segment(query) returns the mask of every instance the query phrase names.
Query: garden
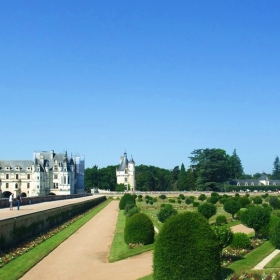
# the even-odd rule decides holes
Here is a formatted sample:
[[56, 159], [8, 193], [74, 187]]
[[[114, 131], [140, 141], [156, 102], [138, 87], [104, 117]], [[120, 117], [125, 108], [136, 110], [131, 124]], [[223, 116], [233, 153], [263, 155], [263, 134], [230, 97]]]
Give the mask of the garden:
[[[280, 279], [279, 265], [280, 261], [280, 253], [276, 256], [260, 270], [253, 270], [255, 266], [271, 253], [280, 247], [280, 220], [279, 216], [280, 203], [278, 197], [266, 194], [254, 195], [245, 194], [241, 196], [237, 192], [231, 195], [212, 193], [207, 196], [203, 194], [195, 196], [187, 196], [180, 194], [176, 197], [131, 195], [127, 194], [120, 199], [120, 210], [115, 237], [110, 251], [110, 261], [112, 262], [150, 250], [154, 250], [154, 257], [153, 261], [154, 273], [142, 279], [276, 279]], [[253, 229], [248, 235], [242, 232], [233, 233], [231, 227], [238, 225], [240, 224]], [[153, 226], [156, 230], [153, 240], [150, 230]]]

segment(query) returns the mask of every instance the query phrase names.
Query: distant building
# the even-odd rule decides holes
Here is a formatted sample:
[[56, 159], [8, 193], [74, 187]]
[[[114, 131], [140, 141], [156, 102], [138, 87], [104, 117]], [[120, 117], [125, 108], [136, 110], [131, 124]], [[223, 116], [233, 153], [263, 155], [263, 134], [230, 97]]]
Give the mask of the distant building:
[[280, 184], [280, 180], [269, 180], [266, 174], [263, 172], [260, 177], [260, 178], [256, 180], [257, 179], [235, 179], [230, 182], [231, 185], [244, 186], [279, 186]]
[[9, 196], [11, 192], [16, 195], [20, 193], [24, 196], [42, 196], [51, 194], [62, 195], [80, 193], [84, 192], [84, 156], [80, 156], [68, 157], [67, 152], [56, 154], [52, 149], [49, 153], [44, 151], [40, 152], [34, 152], [33, 156], [33, 160], [0, 160], [0, 189], [4, 197]]
[[136, 186], [135, 175], [135, 163], [132, 157], [131, 158], [129, 162], [127, 158], [127, 154], [126, 152], [123, 154], [125, 155], [120, 157], [120, 164], [117, 168], [116, 170], [117, 184], [124, 184], [126, 190], [129, 190], [129, 186], [131, 191], [135, 191]]

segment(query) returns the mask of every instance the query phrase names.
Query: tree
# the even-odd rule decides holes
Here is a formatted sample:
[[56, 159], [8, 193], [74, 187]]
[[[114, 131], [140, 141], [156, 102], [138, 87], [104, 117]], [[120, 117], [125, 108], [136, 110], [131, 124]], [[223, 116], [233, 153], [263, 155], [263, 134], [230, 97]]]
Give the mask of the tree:
[[186, 212], [171, 217], [166, 221], [157, 237], [155, 244], [154, 251], [153, 265], [154, 271], [154, 279], [157, 280], [181, 279], [206, 280], [213, 280], [220, 279], [220, 271], [221, 267], [220, 262], [220, 251], [217, 237], [206, 219], [200, 214], [196, 212]]
[[182, 163], [180, 171], [178, 177], [178, 190], [182, 191], [187, 189], [187, 176], [185, 168], [183, 163]]
[[200, 194], [198, 198], [198, 200], [203, 201], [207, 199], [206, 195], [204, 194]]
[[216, 206], [211, 203], [209, 203], [205, 202], [205, 203], [200, 204], [198, 208], [198, 212], [202, 215], [207, 219], [209, 220], [210, 218], [216, 214], [217, 210]]
[[233, 238], [233, 233], [230, 228], [222, 227], [215, 226], [214, 228], [213, 226], [213, 231], [214, 231], [218, 239], [219, 244], [220, 248], [220, 252], [222, 255], [222, 252], [223, 248], [227, 247], [232, 242]]
[[195, 171], [196, 175], [196, 186], [197, 190], [217, 190], [221, 187], [222, 183], [226, 182], [229, 177], [230, 173], [229, 164], [229, 157], [224, 150], [220, 149], [199, 149], [193, 151], [191, 157], [189, 157], [191, 161], [192, 167]]
[[255, 236], [257, 239], [260, 229], [266, 226], [267, 226], [270, 221], [270, 216], [271, 212], [268, 208], [264, 208], [260, 206], [251, 206], [246, 210], [241, 212], [240, 217], [241, 222], [245, 225], [250, 228], [253, 228], [255, 231]]
[[163, 223], [170, 217], [174, 215], [178, 214], [178, 211], [171, 206], [173, 205], [168, 204], [162, 209], [161, 209], [157, 215], [158, 219], [161, 223]]
[[244, 173], [242, 164], [240, 159], [236, 152], [236, 149], [234, 149], [232, 156], [230, 158], [230, 177], [233, 179], [240, 179], [243, 175]]
[[187, 170], [186, 177], [187, 190], [195, 190], [195, 180], [196, 182], [195, 174], [192, 168], [190, 168]]
[[166, 198], [166, 195], [163, 194], [159, 196], [160, 200], [161, 198], [163, 202]]
[[275, 180], [280, 179], [280, 163], [279, 158], [277, 155], [273, 164], [272, 179], [273, 179]]
[[231, 214], [232, 215], [232, 219], [234, 219], [234, 214], [235, 214], [239, 211], [241, 207], [239, 203], [235, 200], [234, 199], [231, 199], [227, 200], [224, 204], [224, 209], [226, 212]]

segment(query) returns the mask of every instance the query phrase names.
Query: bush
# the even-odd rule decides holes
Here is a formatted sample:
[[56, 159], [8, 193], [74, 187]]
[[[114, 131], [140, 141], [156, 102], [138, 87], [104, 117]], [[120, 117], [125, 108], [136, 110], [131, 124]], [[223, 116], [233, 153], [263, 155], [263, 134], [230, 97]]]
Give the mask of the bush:
[[220, 248], [220, 253], [222, 253], [223, 248], [224, 248], [231, 244], [233, 240], [233, 233], [230, 228], [220, 227], [216, 227], [218, 226], [214, 227], [213, 226], [213, 231], [214, 231], [218, 239], [219, 244]]
[[140, 243], [145, 245], [154, 243], [154, 227], [152, 222], [148, 216], [142, 213], [138, 213], [136, 214], [135, 214], [126, 221], [124, 232], [124, 237], [125, 241], [127, 244], [131, 243], [133, 244]]
[[120, 200], [119, 204], [119, 208], [120, 210], [124, 210], [127, 203], [134, 204], [135, 206], [135, 198], [130, 194], [124, 194]]
[[197, 207], [201, 204], [199, 202], [193, 202], [193, 207]]
[[149, 204], [152, 205], [153, 205], [153, 200], [149, 200]]
[[166, 195], [160, 195], [159, 198], [163, 200], [167, 199], [166, 198]]
[[160, 204], [160, 208], [164, 208], [166, 204], [165, 203], [161, 203], [163, 204]]
[[253, 199], [251, 200], [255, 203], [253, 204], [258, 204], [256, 205], [261, 204], [262, 204], [262, 198], [259, 196], [255, 196], [251, 198]]
[[206, 219], [197, 212], [186, 212], [171, 217], [167, 220], [159, 233], [155, 244], [153, 264], [154, 270], [154, 280], [180, 279], [205, 280], [215, 280], [220, 278], [220, 255], [219, 244], [216, 236]]
[[232, 219], [234, 218], [234, 214], [236, 214], [240, 209], [241, 208], [239, 203], [236, 201], [232, 199], [230, 199], [224, 203], [224, 209], [226, 212], [231, 214], [232, 215]]
[[142, 198], [138, 198], [137, 200], [138, 202], [142, 202], [144, 200]]
[[219, 196], [210, 196], [207, 200], [207, 202], [214, 204], [216, 204], [219, 200]]
[[270, 206], [274, 209], [280, 209], [280, 202], [278, 198], [277, 197], [273, 197], [273, 196], [269, 198], [269, 202]]
[[158, 219], [161, 223], [164, 223], [168, 218], [177, 214], [178, 212], [177, 210], [172, 208], [172, 205], [168, 204], [164, 207], [166, 208], [161, 209], [157, 215]]
[[142, 199], [143, 197], [144, 196], [140, 194], [141, 195], [137, 195], [139, 196], [137, 197]]
[[274, 245], [276, 249], [280, 249], [280, 218], [274, 215], [271, 215], [271, 217], [269, 227], [269, 241]]
[[157, 198], [153, 198], [153, 202], [157, 202]]
[[222, 215], [218, 215], [216, 218], [216, 225], [218, 225], [219, 226], [227, 223], [227, 219], [226, 216]]
[[125, 215], [129, 212], [128, 211], [135, 207], [135, 204], [131, 203], [131, 201], [128, 201], [125, 207], [124, 211], [124, 215]]
[[186, 198], [185, 201], [186, 204], [188, 205], [194, 202], [193, 201], [193, 200], [189, 198]]
[[198, 212], [203, 215], [206, 219], [209, 219], [216, 214], [217, 211], [216, 206], [211, 203], [203, 202], [205, 203], [200, 204], [198, 207]]
[[179, 194], [179, 197], [178, 198], [182, 200], [186, 199], [185, 198], [185, 195], [183, 194]]
[[200, 194], [198, 198], [198, 200], [203, 201], [207, 199], [206, 195], [204, 194]]
[[170, 204], [171, 203], [175, 203], [175, 200], [173, 199], [169, 199]]
[[149, 204], [149, 200], [147, 198], [145, 202], [147, 203], [145, 204]]
[[234, 233], [233, 235], [233, 239], [230, 245], [233, 249], [247, 249], [251, 248], [251, 245], [249, 237], [244, 233]]
[[180, 204], [182, 203], [181, 199], [177, 199], [177, 203]]
[[137, 197], [137, 195], [136, 194], [132, 194], [132, 196], [134, 199], [135, 201]]
[[139, 213], [140, 212], [140, 208], [139, 208], [135, 206], [133, 208], [129, 209], [126, 213], [126, 217], [129, 218], [135, 214]]
[[243, 209], [244, 207], [245, 209], [246, 205], [250, 204], [250, 199], [249, 201], [248, 197], [244, 196], [242, 197], [240, 197], [238, 201], [238, 202]]

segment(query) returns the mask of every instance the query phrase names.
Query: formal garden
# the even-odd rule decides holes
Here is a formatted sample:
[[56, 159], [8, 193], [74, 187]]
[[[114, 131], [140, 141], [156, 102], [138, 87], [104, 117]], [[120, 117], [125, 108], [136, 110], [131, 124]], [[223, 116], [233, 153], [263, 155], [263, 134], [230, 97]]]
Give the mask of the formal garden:
[[[154, 273], [142, 279], [210, 279], [280, 279], [280, 254], [277, 255], [260, 270], [252, 269], [276, 249], [280, 249], [280, 199], [275, 195], [265, 193], [261, 194], [221, 194], [213, 192], [207, 195], [203, 194], [188, 196], [181, 194], [171, 197], [165, 195], [153, 196], [134, 195], [126, 194], [121, 198], [119, 204], [120, 210], [115, 235], [111, 249], [109, 261], [113, 262], [154, 249], [153, 265]], [[243, 225], [253, 230], [248, 234], [241, 232], [232, 233], [231, 226]]]

